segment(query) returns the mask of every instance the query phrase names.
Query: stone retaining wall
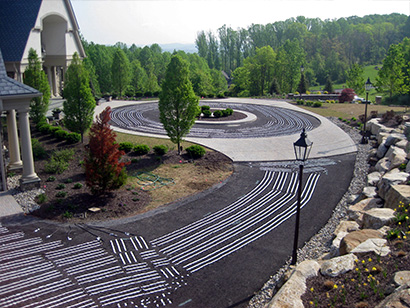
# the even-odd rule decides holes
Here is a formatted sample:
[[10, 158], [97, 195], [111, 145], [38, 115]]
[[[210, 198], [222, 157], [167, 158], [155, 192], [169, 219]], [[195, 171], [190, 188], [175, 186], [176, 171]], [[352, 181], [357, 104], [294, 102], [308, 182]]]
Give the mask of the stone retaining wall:
[[[389, 229], [388, 224], [395, 218], [393, 209], [397, 207], [400, 201], [410, 204], [410, 187], [407, 182], [410, 177], [410, 144], [405, 135], [410, 135], [410, 122], [393, 129], [380, 124], [379, 119], [373, 119], [367, 122], [367, 130], [372, 133], [371, 141], [375, 147], [369, 152], [369, 160], [374, 165], [367, 177], [367, 185], [361, 194], [354, 197], [348, 209], [348, 220], [341, 221], [334, 233], [334, 238], [330, 252], [318, 259], [304, 261], [299, 264], [288, 273], [286, 282], [266, 307], [272, 308], [297, 307], [303, 307], [301, 296], [306, 290], [306, 278], [318, 275], [319, 271], [324, 275], [335, 277], [353, 269], [355, 259], [362, 254], [373, 251], [382, 255], [388, 255], [390, 251], [384, 238]], [[410, 274], [402, 275], [407, 278], [396, 286], [396, 290], [375, 308], [392, 307], [399, 297], [410, 301]]]

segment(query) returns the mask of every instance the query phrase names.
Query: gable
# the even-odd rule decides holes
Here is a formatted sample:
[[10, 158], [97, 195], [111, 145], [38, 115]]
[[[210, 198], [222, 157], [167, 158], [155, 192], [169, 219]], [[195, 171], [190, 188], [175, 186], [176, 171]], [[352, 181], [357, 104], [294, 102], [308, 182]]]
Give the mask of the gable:
[[0, 0], [0, 47], [3, 54], [3, 58], [5, 62], [17, 62], [21, 61], [31, 29], [34, 27], [42, 0], [32, 0], [28, 1], [22, 0]]

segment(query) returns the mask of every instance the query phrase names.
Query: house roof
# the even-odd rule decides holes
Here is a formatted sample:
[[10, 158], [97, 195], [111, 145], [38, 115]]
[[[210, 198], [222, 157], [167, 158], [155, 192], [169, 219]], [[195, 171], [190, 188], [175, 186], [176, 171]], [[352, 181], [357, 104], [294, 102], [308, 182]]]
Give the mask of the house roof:
[[13, 79], [8, 77], [6, 71], [2, 55], [2, 51], [0, 49], [0, 100], [4, 96], [8, 96], [8, 97], [16, 95], [17, 96], [25, 95], [33, 97], [39, 96], [43, 95], [39, 91], [24, 84]]
[[34, 26], [38, 15], [42, 0], [32, 0], [28, 1], [22, 0], [0, 0], [0, 47], [3, 53], [3, 57], [6, 62], [17, 62], [21, 61], [28, 38], [31, 30]]

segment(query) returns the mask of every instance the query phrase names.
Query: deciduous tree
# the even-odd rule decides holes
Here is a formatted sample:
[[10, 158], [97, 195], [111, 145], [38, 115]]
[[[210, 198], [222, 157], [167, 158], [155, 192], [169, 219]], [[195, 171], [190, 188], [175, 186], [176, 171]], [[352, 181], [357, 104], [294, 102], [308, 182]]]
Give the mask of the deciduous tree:
[[114, 54], [112, 65], [112, 78], [113, 86], [118, 95], [121, 96], [125, 93], [124, 92], [130, 81], [130, 63], [123, 50], [119, 48], [117, 48]]
[[363, 67], [355, 62], [347, 72], [347, 78], [346, 83], [348, 87], [353, 89], [357, 94], [363, 94], [365, 89], [364, 90], [365, 81], [363, 75]]
[[63, 109], [65, 116], [64, 121], [65, 125], [69, 130], [81, 134], [81, 139], [83, 143], [83, 134], [90, 128], [93, 120], [94, 109], [96, 104], [89, 85], [89, 79], [88, 74], [82, 63], [82, 62], [77, 53], [75, 53], [72, 61], [66, 73], [66, 79], [64, 91], [64, 98], [66, 99], [63, 104]]
[[36, 52], [33, 48], [30, 48], [28, 58], [29, 62], [24, 74], [24, 83], [39, 91], [44, 95], [41, 97], [36, 97], [31, 100], [30, 105], [30, 115], [35, 123], [39, 122], [46, 114], [49, 106], [50, 90], [47, 78], [45, 73], [42, 69], [41, 63]]
[[189, 77], [188, 63], [178, 55], [174, 55], [171, 59], [171, 61], [167, 68], [164, 80], [162, 84], [162, 91], [159, 97], [159, 102], [160, 120], [172, 142], [177, 144], [178, 148], [178, 154], [181, 154], [180, 145], [182, 140], [189, 132], [195, 121], [195, 117], [199, 109], [198, 99], [195, 95]]

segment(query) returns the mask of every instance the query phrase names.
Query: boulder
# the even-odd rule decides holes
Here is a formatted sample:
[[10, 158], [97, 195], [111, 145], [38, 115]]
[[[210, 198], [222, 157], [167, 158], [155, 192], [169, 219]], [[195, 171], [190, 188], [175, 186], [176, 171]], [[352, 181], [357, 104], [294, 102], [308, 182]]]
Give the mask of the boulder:
[[408, 173], [410, 173], [410, 161], [409, 161], [406, 166], [405, 172], [406, 171]]
[[344, 232], [348, 233], [350, 232], [359, 230], [360, 228], [359, 224], [358, 224], [354, 221], [350, 221], [344, 220], [340, 222], [333, 233], [337, 237], [339, 233]]
[[320, 269], [321, 274], [326, 276], [335, 277], [339, 275], [343, 274], [354, 269], [355, 265], [355, 260], [357, 260], [357, 257], [353, 254], [349, 254], [334, 258], [323, 262]]
[[400, 203], [401, 202], [404, 204], [410, 204], [410, 186], [408, 185], [393, 185], [389, 190], [386, 195], [385, 198], [385, 203], [384, 207], [392, 209], [395, 209]]
[[384, 142], [380, 144], [377, 150], [377, 152], [376, 156], [380, 159], [384, 157], [388, 150], [388, 148], [385, 144]]
[[288, 280], [280, 289], [273, 298], [265, 307], [268, 308], [304, 308], [303, 301], [302, 303], [301, 297], [306, 290], [306, 279], [312, 277], [317, 276], [320, 266], [318, 262], [312, 260], [308, 260], [300, 263], [295, 269]]
[[367, 186], [369, 187], [364, 187], [362, 191], [362, 194], [367, 198], [373, 198], [377, 197], [376, 187], [372, 186]]
[[339, 251], [341, 255], [344, 255], [349, 253], [360, 244], [364, 242], [369, 239], [377, 238], [381, 239], [383, 236], [379, 231], [370, 229], [364, 229], [362, 230], [354, 231], [346, 235], [341, 241]]
[[408, 146], [408, 141], [406, 140], [402, 140], [395, 144], [396, 147], [398, 147], [402, 149], [407, 153], [409, 153], [406, 150]]
[[390, 170], [390, 160], [386, 157], [385, 157], [381, 159], [376, 163], [375, 168], [378, 172], [383, 173], [383, 174]]
[[390, 169], [398, 168], [400, 165], [408, 163], [407, 162], [407, 156], [406, 152], [402, 149], [395, 146], [391, 146], [388, 150], [385, 156], [389, 159], [390, 163]]
[[393, 293], [387, 297], [380, 303], [374, 308], [403, 308], [410, 307], [410, 289], [403, 289]]
[[385, 200], [387, 193], [393, 185], [397, 185], [405, 183], [410, 174], [405, 172], [400, 172], [399, 169], [394, 169], [383, 175], [382, 179], [379, 182], [377, 186], [378, 188], [378, 193], [381, 198]]
[[400, 133], [392, 133], [394, 134], [389, 134], [386, 139], [385, 144], [388, 147], [392, 146], [403, 140], [406, 140], [406, 136], [404, 134]]
[[380, 180], [382, 176], [382, 174], [380, 172], [376, 171], [367, 175], [367, 184], [370, 186], [376, 186], [377, 184]]
[[395, 218], [394, 214], [394, 210], [387, 208], [375, 208], [364, 212], [363, 217], [363, 228], [372, 229], [379, 229], [393, 221], [394, 217]]
[[350, 252], [355, 254], [359, 256], [359, 257], [363, 255], [370, 253], [368, 252], [373, 252], [378, 255], [382, 256], [386, 256], [390, 253], [390, 249], [387, 245], [387, 241], [386, 239], [378, 238], [370, 238], [365, 241], [361, 243], [354, 248]]
[[336, 257], [340, 255], [339, 248], [340, 248], [340, 244], [342, 240], [348, 233], [349, 232], [341, 231], [343, 232], [339, 232], [335, 238], [333, 240], [330, 249], [330, 256], [332, 257]]
[[370, 198], [362, 200], [361, 201], [351, 206], [347, 209], [347, 212], [349, 219], [356, 221], [359, 225], [362, 224], [363, 214], [364, 212], [373, 208], [377, 208], [382, 207], [383, 203], [383, 201], [379, 198]]
[[410, 271], [400, 271], [395, 273], [393, 280], [397, 287], [398, 286], [403, 286], [405, 285], [410, 286]]

